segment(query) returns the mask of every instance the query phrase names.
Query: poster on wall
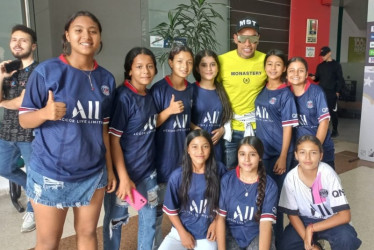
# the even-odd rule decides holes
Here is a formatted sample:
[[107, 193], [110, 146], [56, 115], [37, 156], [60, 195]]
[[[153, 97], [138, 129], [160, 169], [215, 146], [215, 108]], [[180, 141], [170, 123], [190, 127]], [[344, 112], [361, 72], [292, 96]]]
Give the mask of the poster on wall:
[[363, 62], [365, 61], [366, 43], [366, 38], [364, 37], [349, 37], [348, 54], [348, 62]]
[[359, 150], [358, 155], [360, 159], [366, 160], [374, 162], [374, 140], [372, 140], [373, 127], [374, 121], [374, 75], [374, 22], [368, 22], [367, 29], [367, 33], [365, 51], [366, 52], [364, 74], [364, 83], [363, 90], [362, 107], [361, 120], [360, 131]]
[[306, 47], [306, 53], [305, 57], [315, 57], [315, 47]]
[[307, 30], [306, 37], [306, 43], [317, 43], [318, 24], [318, 20], [316, 19], [307, 19], [307, 27], [306, 32]]

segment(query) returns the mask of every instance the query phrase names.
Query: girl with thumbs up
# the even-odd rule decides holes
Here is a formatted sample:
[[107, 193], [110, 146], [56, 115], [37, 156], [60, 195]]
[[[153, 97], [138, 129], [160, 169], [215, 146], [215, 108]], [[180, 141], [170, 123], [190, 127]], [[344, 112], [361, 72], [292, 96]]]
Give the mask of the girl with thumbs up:
[[159, 201], [157, 212], [156, 231], [154, 249], [158, 248], [162, 241], [161, 229], [162, 215], [162, 206], [167, 182], [171, 173], [180, 165], [180, 161], [184, 150], [184, 142], [187, 135], [190, 130], [191, 112], [193, 93], [193, 89], [191, 84], [186, 79], [192, 71], [193, 65], [193, 54], [190, 48], [182, 45], [176, 45], [170, 50], [168, 62], [171, 69], [171, 74], [158, 82], [152, 87], [151, 92], [158, 112], [156, 136], [155, 138], [156, 150], [155, 164], [157, 172], [157, 180], [160, 188], [158, 193]]
[[30, 159], [30, 165], [27, 172], [27, 195], [30, 199], [35, 212], [37, 235], [36, 249], [58, 249], [68, 208], [72, 206], [74, 214], [74, 224], [77, 236], [77, 248], [97, 249], [96, 229], [106, 187], [107, 192], [113, 192], [116, 186], [116, 182], [113, 172], [109, 146], [108, 123], [110, 118], [115, 87], [115, 80], [111, 73], [99, 66], [94, 58], [95, 54], [101, 49], [101, 25], [99, 21], [91, 12], [79, 11], [70, 17], [66, 23], [63, 38], [63, 53], [59, 57], [44, 61], [38, 65], [29, 78], [25, 95], [20, 111], [20, 124], [25, 128], [35, 128], [35, 138], [33, 142], [33, 152]]

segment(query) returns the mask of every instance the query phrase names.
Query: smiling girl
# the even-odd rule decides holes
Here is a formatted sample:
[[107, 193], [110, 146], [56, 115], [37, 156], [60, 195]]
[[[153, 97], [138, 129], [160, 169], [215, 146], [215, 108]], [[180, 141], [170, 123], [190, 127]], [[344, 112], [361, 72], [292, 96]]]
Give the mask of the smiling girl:
[[193, 54], [190, 48], [182, 45], [176, 45], [170, 50], [168, 63], [172, 71], [170, 75], [159, 81], [152, 86], [151, 91], [156, 107], [158, 114], [156, 136], [155, 140], [156, 146], [155, 166], [157, 171], [157, 180], [160, 189], [158, 193], [159, 201], [159, 205], [157, 211], [157, 217], [155, 243], [153, 249], [157, 249], [162, 241], [161, 227], [162, 217], [162, 206], [166, 185], [171, 173], [179, 166], [184, 149], [184, 142], [187, 135], [190, 130], [193, 89], [191, 85], [186, 79], [192, 70], [193, 64]]
[[215, 157], [217, 161], [223, 162], [223, 142], [221, 139], [225, 131], [223, 125], [227, 122], [231, 120], [232, 116], [231, 106], [226, 93], [221, 83], [216, 80], [220, 68], [217, 55], [212, 50], [201, 50], [195, 57], [193, 72], [196, 82], [193, 86], [194, 90], [193, 102], [191, 119], [192, 123], [191, 125], [193, 129], [199, 128], [205, 130], [211, 134], [213, 143], [214, 145]]
[[295, 138], [296, 140], [304, 135], [314, 135], [319, 139], [323, 146], [324, 152], [323, 158], [322, 160], [334, 168], [334, 154], [335, 150], [330, 131], [328, 130], [329, 124], [330, 116], [324, 92], [318, 85], [312, 84], [307, 80], [308, 74], [308, 66], [306, 60], [300, 57], [294, 57], [289, 60], [287, 70], [287, 79], [291, 86], [291, 90], [294, 94], [299, 118], [299, 126], [294, 130], [296, 131]]
[[58, 249], [59, 242], [62, 234], [65, 220], [69, 207], [73, 207], [74, 217], [74, 224], [77, 236], [77, 249], [97, 249], [97, 241], [96, 230], [106, 185], [108, 193], [114, 191], [116, 183], [112, 168], [109, 143], [108, 124], [112, 109], [113, 94], [115, 90], [115, 83], [113, 75], [98, 65], [94, 58], [95, 54], [101, 49], [101, 25], [97, 18], [89, 12], [79, 11], [70, 17], [65, 25], [65, 31], [63, 37], [63, 54], [59, 57], [42, 62], [32, 73], [28, 81], [26, 92], [20, 111], [20, 125], [26, 128], [35, 128], [35, 138], [33, 142], [33, 151], [27, 173], [27, 194], [31, 200], [35, 213], [37, 231], [37, 238], [36, 249]]
[[[279, 194], [282, 187], [285, 176], [290, 169], [293, 162], [293, 157], [292, 128], [298, 125], [297, 111], [293, 95], [285, 82], [285, 74], [287, 66], [287, 57], [282, 51], [276, 50], [272, 50], [267, 53], [264, 61], [265, 71], [267, 75], [267, 84], [257, 97], [255, 102], [256, 112], [256, 136], [261, 140], [264, 145], [264, 152], [263, 161], [267, 173], [277, 183]], [[283, 229], [283, 214], [278, 212], [277, 217], [277, 222], [275, 228], [276, 243], [280, 239]]]
[[217, 164], [214, 158], [213, 149], [213, 144], [208, 133], [206, 131], [198, 129], [190, 132], [186, 139], [185, 151], [183, 156], [182, 167], [174, 171], [170, 176], [165, 195], [163, 210], [168, 216], [173, 225], [171, 231], [165, 238], [159, 249], [162, 250], [195, 249], [208, 250], [217, 248], [216, 239], [216, 229], [215, 220], [219, 197], [219, 178], [227, 171], [223, 164]]
[[306, 135], [299, 138], [296, 143], [295, 156], [299, 162], [298, 166], [291, 170], [286, 177], [281, 193], [279, 204], [279, 209], [288, 215], [290, 223], [285, 229], [279, 249], [282, 250], [293, 250], [304, 249], [309, 250], [320, 249], [317, 245], [318, 239], [324, 239], [328, 241], [332, 250], [339, 249], [353, 250], [358, 249], [361, 243], [354, 228], [349, 224], [351, 217], [350, 208], [345, 195], [338, 176], [330, 166], [325, 163], [321, 162], [323, 155], [322, 145], [317, 137], [310, 135]]
[[116, 193], [105, 194], [104, 202], [105, 214], [103, 228], [104, 249], [112, 250], [120, 248], [122, 226], [128, 222], [129, 217], [128, 208], [129, 204], [123, 201], [127, 195], [132, 201], [133, 198], [131, 190], [136, 188], [148, 201], [146, 205], [138, 211], [138, 245], [137, 249], [151, 249], [152, 247], [155, 230], [157, 195], [157, 189], [156, 172], [154, 164], [155, 150], [154, 140], [156, 125], [157, 114], [155, 105], [147, 87], [152, 81], [157, 72], [155, 55], [147, 48], [136, 47], [132, 49], [126, 54], [124, 67], [125, 71], [125, 80], [123, 85], [117, 89], [113, 118], [109, 129], [113, 163], [119, 178], [119, 184]]
[[[219, 215], [217, 221], [217, 235], [218, 249], [238, 250], [244, 248], [250, 250], [261, 249], [275, 249], [274, 242], [272, 238], [272, 226], [276, 221], [276, 210], [278, 191], [276, 183], [267, 175], [262, 160], [264, 149], [263, 144], [257, 137], [249, 136], [242, 139], [239, 144], [238, 149], [238, 166], [224, 175], [221, 181], [219, 208]], [[226, 227], [228, 227], [228, 231], [226, 235]]]

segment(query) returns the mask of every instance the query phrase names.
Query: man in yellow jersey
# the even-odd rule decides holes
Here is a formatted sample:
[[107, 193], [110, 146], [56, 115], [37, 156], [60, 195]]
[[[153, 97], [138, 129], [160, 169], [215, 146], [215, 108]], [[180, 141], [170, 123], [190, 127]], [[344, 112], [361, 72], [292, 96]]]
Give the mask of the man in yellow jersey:
[[260, 36], [259, 31], [259, 24], [252, 18], [248, 17], [240, 20], [237, 25], [236, 32], [233, 36], [234, 41], [238, 48], [228, 52], [219, 56], [220, 70], [219, 81], [221, 81], [226, 91], [230, 101], [234, 116], [233, 120], [225, 125], [224, 147], [225, 151], [225, 163], [228, 169], [237, 166], [237, 146], [240, 140], [245, 136], [254, 135], [255, 123], [255, 99], [265, 85], [266, 75], [264, 68], [264, 64], [265, 54], [256, 50], [258, 45]]

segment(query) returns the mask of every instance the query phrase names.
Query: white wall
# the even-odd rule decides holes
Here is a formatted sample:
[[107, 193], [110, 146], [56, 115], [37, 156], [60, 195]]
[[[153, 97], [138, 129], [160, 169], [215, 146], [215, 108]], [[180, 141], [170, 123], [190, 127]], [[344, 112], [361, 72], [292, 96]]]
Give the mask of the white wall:
[[[343, 71], [343, 75], [346, 80], [357, 80], [356, 97], [357, 102], [362, 100], [363, 79], [364, 73], [363, 71], [364, 62], [360, 63], [348, 63], [348, 55], [349, 37], [366, 37], [366, 30], [360, 30], [356, 25], [352, 19], [344, 9], [343, 14], [342, 28], [341, 41], [341, 47], [340, 62], [342, 66]], [[332, 51], [332, 57], [336, 58], [337, 32], [339, 7], [335, 6], [331, 6], [330, 33], [330, 40], [329, 45]], [[363, 15], [367, 15], [364, 12]]]

